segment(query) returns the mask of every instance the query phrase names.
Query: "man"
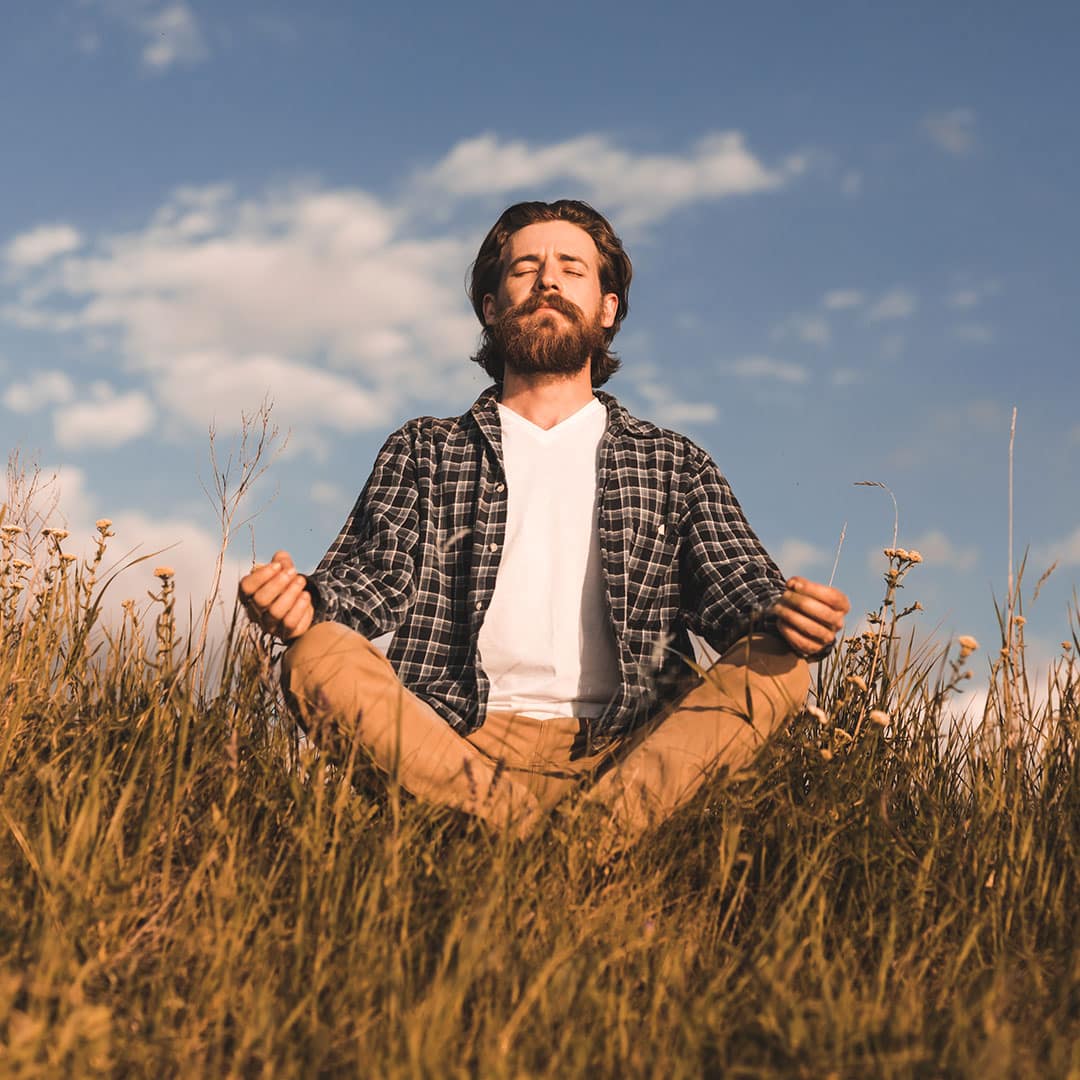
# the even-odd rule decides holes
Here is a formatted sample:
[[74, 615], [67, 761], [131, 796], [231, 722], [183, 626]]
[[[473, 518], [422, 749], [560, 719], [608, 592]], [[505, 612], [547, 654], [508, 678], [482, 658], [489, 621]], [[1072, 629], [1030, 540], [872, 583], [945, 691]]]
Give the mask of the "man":
[[[414, 419], [389, 437], [344, 528], [313, 575], [300, 575], [286, 551], [242, 579], [239, 594], [253, 620], [287, 644], [282, 677], [302, 722], [316, 741], [343, 750], [357, 741], [416, 797], [469, 812], [522, 836], [575, 786], [585, 790], [620, 847], [687, 802], [709, 774], [747, 766], [765, 740], [801, 707], [809, 686], [807, 661], [829, 651], [850, 607], [841, 591], [797, 578], [786, 581], [761, 546], [715, 463], [688, 439], [633, 417], [608, 394], [595, 392], [620, 366], [608, 349], [626, 313], [632, 264], [608, 222], [584, 202], [520, 203], [506, 210], [484, 240], [471, 274], [470, 296], [484, 330], [477, 360], [495, 381], [464, 416]], [[693, 675], [689, 631], [704, 637], [722, 656], [703, 679]], [[394, 631], [386, 656], [369, 639]]]

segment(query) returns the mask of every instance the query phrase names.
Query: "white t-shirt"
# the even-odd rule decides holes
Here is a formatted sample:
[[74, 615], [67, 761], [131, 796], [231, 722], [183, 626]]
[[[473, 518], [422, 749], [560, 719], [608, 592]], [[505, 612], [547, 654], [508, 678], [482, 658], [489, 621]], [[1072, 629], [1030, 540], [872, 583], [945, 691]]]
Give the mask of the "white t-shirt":
[[506, 536], [492, 600], [479, 633], [480, 662], [491, 683], [487, 708], [494, 711], [517, 711], [532, 716], [599, 716], [617, 691], [619, 679], [615, 641], [606, 602], [599, 550], [597, 479], [598, 446], [608, 421], [605, 407], [597, 398], [549, 430], [542, 429], [499, 403], [508, 500]]

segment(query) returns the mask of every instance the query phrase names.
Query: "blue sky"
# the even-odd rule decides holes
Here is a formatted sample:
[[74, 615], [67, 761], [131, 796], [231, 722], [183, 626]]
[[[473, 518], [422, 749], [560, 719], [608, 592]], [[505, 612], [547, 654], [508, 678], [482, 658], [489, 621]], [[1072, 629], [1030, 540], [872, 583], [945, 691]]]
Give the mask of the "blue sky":
[[[181, 542], [167, 557], [197, 594], [216, 546], [206, 428], [226, 455], [241, 421], [268, 393], [290, 442], [263, 482], [254, 539], [260, 558], [284, 545], [304, 567], [316, 563], [345, 516], [385, 435], [411, 415], [462, 413], [486, 383], [468, 357], [478, 329], [464, 294], [465, 269], [499, 210], [519, 198], [584, 197], [609, 214], [635, 261], [630, 315], [617, 341], [625, 366], [607, 387], [635, 412], [687, 433], [716, 457], [762, 538], [785, 570], [827, 579], [844, 522], [848, 524], [836, 580], [861, 611], [876, 605], [894, 515], [887, 494], [854, 482], [885, 482], [900, 504], [900, 543], [924, 552], [904, 599], [922, 601], [921, 629], [995, 639], [993, 596], [1006, 592], [1009, 416], [1016, 406], [1015, 548], [1030, 547], [1029, 585], [1056, 560], [1026, 628], [1041, 661], [1057, 652], [1080, 571], [1080, 380], [1076, 366], [1080, 164], [1077, 117], [1080, 14], [1068, 3], [594, 4], [571, 11], [500, 5], [377, 5], [74, 0], [12, 7], [0, 46], [0, 137], [6, 192], [0, 204], [0, 418], [4, 445], [60, 474], [60, 509], [80, 536], [102, 515], [115, 520], [117, 550]], [[229, 573], [251, 558], [246, 533], [233, 545]], [[128, 574], [131, 595], [150, 582], [146, 568]]]

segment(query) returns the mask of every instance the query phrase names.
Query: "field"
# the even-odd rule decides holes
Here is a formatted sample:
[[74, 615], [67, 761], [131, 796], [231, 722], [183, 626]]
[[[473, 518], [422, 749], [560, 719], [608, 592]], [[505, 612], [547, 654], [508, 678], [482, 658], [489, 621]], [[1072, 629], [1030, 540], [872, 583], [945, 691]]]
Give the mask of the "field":
[[[238, 622], [210, 663], [199, 632], [179, 630], [168, 568], [149, 612], [133, 605], [109, 635], [98, 624], [110, 526], [100, 522], [97, 556], [71, 557], [62, 532], [43, 532], [8, 504], [0, 536], [0, 1071], [4, 1076], [531, 1076], [1080, 1077], [1080, 689], [1073, 638], [1040, 693], [1027, 686], [1019, 605], [1002, 612], [1002, 640], [979, 647], [971, 640], [914, 647], [896, 597], [917, 587], [918, 553], [891, 548], [883, 557], [884, 599], [867, 632], [846, 640], [816, 674], [816, 701], [742, 778], [716, 778], [693, 804], [614, 863], [599, 863], [589, 823], [570, 805], [534, 837], [518, 844], [471, 821], [416, 803], [359, 758], [333, 765], [299, 741], [282, 708], [267, 644]], [[992, 691], [985, 715], [950, 723], [950, 708], [974, 663], [989, 667]]]

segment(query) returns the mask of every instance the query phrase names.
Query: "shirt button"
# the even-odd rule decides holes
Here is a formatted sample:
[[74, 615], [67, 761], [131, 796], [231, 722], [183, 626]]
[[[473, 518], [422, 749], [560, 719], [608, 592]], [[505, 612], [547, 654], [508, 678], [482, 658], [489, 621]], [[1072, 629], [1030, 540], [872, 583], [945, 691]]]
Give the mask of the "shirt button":
[[482, 602], [478, 601], [475, 605], [476, 610], [481, 610], [483, 605], [482, 606]]
[[492, 553], [498, 550], [498, 545], [494, 542], [489, 545], [489, 549]]
[[501, 492], [505, 490], [505, 484], [501, 483], [497, 483], [495, 487], [496, 492]]

